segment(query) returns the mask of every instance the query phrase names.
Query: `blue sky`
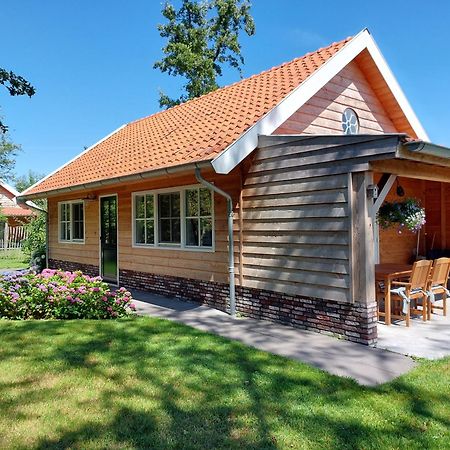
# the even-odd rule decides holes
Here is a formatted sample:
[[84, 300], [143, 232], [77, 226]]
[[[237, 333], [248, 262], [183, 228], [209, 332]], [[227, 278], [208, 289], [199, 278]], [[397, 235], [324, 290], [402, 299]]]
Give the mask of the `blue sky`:
[[[0, 90], [0, 112], [9, 126], [12, 139], [24, 148], [17, 160], [17, 174], [24, 174], [30, 169], [43, 173], [50, 172], [124, 123], [158, 111], [158, 93], [160, 89], [175, 97], [180, 82], [153, 69], [153, 63], [160, 58], [163, 42], [155, 28], [161, 20], [161, 2], [157, 0], [78, 0], [74, 2], [55, 0], [18, 0], [11, 2], [0, 0], [0, 20], [2, 31], [0, 65], [26, 77], [38, 90], [33, 98], [10, 98], [4, 89]], [[252, 10], [256, 23], [256, 36], [242, 39], [245, 61], [244, 76], [251, 75], [358, 32], [366, 26], [370, 30], [433, 142], [450, 146], [450, 2], [440, 0], [431, 2], [415, 1], [340, 2], [332, 1], [303, 2], [292, 0], [254, 0]], [[238, 73], [230, 68], [219, 83], [226, 84], [238, 80]]]

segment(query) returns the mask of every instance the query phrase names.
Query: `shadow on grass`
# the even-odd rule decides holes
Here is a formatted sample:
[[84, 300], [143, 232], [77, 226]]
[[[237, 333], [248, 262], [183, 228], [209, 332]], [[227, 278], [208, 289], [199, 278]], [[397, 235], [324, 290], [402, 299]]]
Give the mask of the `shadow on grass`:
[[[168, 321], [141, 318], [106, 322], [89, 321], [0, 323], [0, 367], [18, 372], [12, 381], [1, 381], [0, 406], [4, 419], [0, 421], [4, 431], [8, 421], [26, 430], [26, 424], [33, 422], [39, 431], [31, 447], [36, 448], [234, 448], [336, 448], [348, 449], [393, 447], [432, 448], [449, 442], [450, 392], [444, 388], [449, 382], [449, 363], [429, 364], [429, 377], [414, 373], [375, 389], [361, 387], [351, 380], [335, 377], [296, 362], [254, 350], [238, 343], [214, 336]], [[3, 430], [0, 444], [23, 445], [21, 435], [8, 436]], [[46, 382], [50, 376], [57, 380], [54, 384]]]

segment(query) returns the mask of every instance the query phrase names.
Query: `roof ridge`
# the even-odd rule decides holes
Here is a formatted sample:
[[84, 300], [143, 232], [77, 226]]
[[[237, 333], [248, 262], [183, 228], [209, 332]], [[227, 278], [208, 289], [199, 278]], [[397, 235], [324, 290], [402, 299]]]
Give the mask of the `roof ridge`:
[[218, 92], [230, 88], [243, 82], [252, 79], [281, 68], [285, 66], [301, 60], [305, 58], [326, 50], [338, 45], [345, 44], [355, 36], [348, 36], [348, 37], [330, 44], [326, 46], [318, 48], [317, 50], [309, 52], [301, 56], [295, 58], [289, 61], [286, 61], [270, 68], [242, 79], [236, 81], [232, 83], [218, 88], [202, 95], [173, 106], [167, 109], [158, 111], [146, 116], [127, 123], [126, 125], [130, 125], [145, 120], [162, 113], [175, 110], [175, 109], [187, 104], [192, 103]]

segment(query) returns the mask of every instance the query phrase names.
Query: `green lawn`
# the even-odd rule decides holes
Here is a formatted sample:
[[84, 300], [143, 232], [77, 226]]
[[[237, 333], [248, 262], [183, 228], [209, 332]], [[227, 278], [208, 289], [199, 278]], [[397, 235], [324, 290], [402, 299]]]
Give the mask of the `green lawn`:
[[376, 388], [362, 387], [350, 380], [332, 376], [305, 365], [249, 348], [244, 345], [164, 320], [145, 318], [133, 318], [115, 321], [44, 321], [14, 322], [0, 321], [0, 448], [120, 449], [125, 448], [198, 449], [246, 448], [321, 449], [450, 449], [450, 359], [423, 363], [413, 372], [389, 384]]
[[0, 269], [20, 269], [29, 267], [29, 262], [27, 257], [23, 253], [20, 249], [4, 250], [0, 249]]

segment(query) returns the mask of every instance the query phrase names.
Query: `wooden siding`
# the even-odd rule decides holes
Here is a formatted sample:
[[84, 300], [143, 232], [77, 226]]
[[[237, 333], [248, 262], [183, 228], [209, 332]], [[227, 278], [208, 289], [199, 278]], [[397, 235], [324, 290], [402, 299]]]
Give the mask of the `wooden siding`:
[[360, 133], [372, 134], [377, 133], [391, 133], [405, 130], [396, 128], [356, 61], [353, 61], [338, 74], [304, 105], [276, 130], [274, 134], [342, 134], [341, 120], [343, 111], [348, 107], [353, 108], [358, 114], [360, 121]]
[[[346, 144], [340, 139], [321, 137], [307, 139], [301, 138], [267, 137], [261, 139], [261, 147], [256, 152], [253, 164], [245, 180], [242, 194], [244, 215], [243, 234], [243, 284], [248, 287], [272, 290], [287, 293], [340, 301], [352, 301], [351, 270], [352, 248], [350, 244], [352, 229], [349, 202], [349, 191], [353, 197], [349, 180], [349, 173], [367, 166], [368, 158], [385, 158], [395, 150], [396, 138], [388, 137], [382, 139], [358, 137], [352, 138], [354, 145]], [[281, 145], [273, 145], [278, 141]], [[367, 211], [360, 213], [367, 215]]]
[[[132, 211], [131, 204], [133, 192], [173, 187], [179, 187], [198, 184], [193, 175], [190, 175], [146, 181], [138, 184], [126, 185], [80, 194], [49, 199], [50, 237], [50, 259], [64, 260], [99, 266], [99, 207], [98, 200], [85, 201], [85, 244], [58, 243], [58, 216], [57, 205], [58, 201], [85, 198], [89, 194], [99, 196], [118, 193], [119, 255], [119, 268], [157, 274], [179, 276], [210, 281], [227, 282], [228, 278], [228, 251], [226, 201], [219, 195], [215, 195], [214, 201], [215, 217], [215, 252], [156, 248], [146, 248], [132, 247]], [[240, 171], [236, 171], [227, 176], [205, 176], [208, 180], [212, 181], [238, 199], [240, 186]], [[235, 216], [235, 242], [239, 242], [239, 215]], [[239, 246], [235, 246], [236, 263], [236, 276], [239, 280]]]

